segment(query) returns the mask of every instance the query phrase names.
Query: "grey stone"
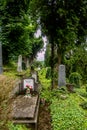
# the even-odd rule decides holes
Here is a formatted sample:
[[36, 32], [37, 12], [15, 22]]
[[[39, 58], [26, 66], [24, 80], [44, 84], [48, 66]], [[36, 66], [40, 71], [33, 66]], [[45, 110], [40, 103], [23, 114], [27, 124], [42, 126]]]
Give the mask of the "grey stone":
[[38, 100], [38, 95], [34, 96], [31, 97], [33, 98], [29, 98], [25, 96], [18, 96], [16, 99], [16, 101], [15, 99], [12, 105], [12, 113], [11, 113], [13, 118], [18, 119], [24, 119], [29, 118], [27, 119], [32, 118], [34, 118], [36, 109], [36, 107]]
[[29, 59], [27, 58], [26, 64], [26, 68], [29, 68]]
[[25, 90], [27, 85], [31, 86], [33, 91], [34, 91], [35, 84], [35, 80], [32, 78], [27, 78], [23, 80], [23, 87]]
[[35, 70], [32, 74], [32, 76], [35, 80], [36, 84], [38, 81], [38, 74]]
[[66, 86], [66, 76], [65, 69], [65, 65], [60, 65], [59, 67], [58, 80], [58, 86], [61, 87]]
[[22, 55], [19, 55], [18, 58], [18, 65], [17, 70], [18, 72], [22, 72]]

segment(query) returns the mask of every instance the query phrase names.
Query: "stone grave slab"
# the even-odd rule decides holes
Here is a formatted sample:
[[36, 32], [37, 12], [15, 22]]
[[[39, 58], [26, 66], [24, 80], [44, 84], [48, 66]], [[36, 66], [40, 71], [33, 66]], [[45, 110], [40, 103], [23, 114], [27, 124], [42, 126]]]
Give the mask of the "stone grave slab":
[[14, 102], [12, 106], [13, 106], [12, 111], [12, 115], [13, 119], [25, 119], [34, 118], [36, 109], [37, 102], [38, 100], [38, 96], [34, 96], [30, 98], [23, 96], [18, 96]]

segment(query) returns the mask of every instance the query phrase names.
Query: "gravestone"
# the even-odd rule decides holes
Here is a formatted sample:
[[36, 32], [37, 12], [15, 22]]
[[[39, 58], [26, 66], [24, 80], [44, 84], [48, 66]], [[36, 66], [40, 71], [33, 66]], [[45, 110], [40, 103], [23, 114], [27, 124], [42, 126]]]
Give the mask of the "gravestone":
[[18, 58], [18, 65], [17, 70], [18, 72], [22, 72], [22, 55], [19, 55]]
[[33, 73], [32, 74], [33, 79], [34, 77], [36, 84], [38, 81], [38, 75], [36, 71]]
[[23, 88], [26, 89], [27, 87], [25, 86], [31, 86], [33, 91], [34, 91], [34, 85], [35, 87], [34, 82], [35, 82], [33, 78], [27, 78], [23, 80]]
[[27, 70], [29, 67], [29, 59], [27, 57], [26, 66]]
[[4, 73], [3, 72], [2, 59], [2, 46], [0, 42], [0, 74]]
[[65, 65], [60, 65], [59, 67], [58, 80], [58, 86], [61, 87], [66, 86], [66, 78], [65, 69]]

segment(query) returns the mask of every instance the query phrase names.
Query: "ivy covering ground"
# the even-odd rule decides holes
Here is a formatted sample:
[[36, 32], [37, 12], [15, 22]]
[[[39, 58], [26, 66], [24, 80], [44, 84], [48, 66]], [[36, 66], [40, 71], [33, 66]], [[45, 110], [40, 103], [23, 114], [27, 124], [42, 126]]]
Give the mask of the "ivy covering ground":
[[[43, 86], [42, 85], [41, 98], [44, 98], [45, 100], [50, 102], [50, 107], [52, 122], [51, 121], [52, 127], [52, 129], [55, 130], [86, 130], [87, 128], [87, 111], [83, 109], [82, 108], [80, 105], [83, 101], [79, 95], [79, 92], [82, 92], [84, 90], [84, 86], [82, 89], [82, 87], [77, 89], [76, 92], [77, 93], [70, 93], [66, 91], [68, 90], [64, 90], [62, 91], [57, 88], [52, 91], [50, 89], [50, 80], [48, 80], [44, 77], [46, 77], [45, 73], [46, 75], [46, 70], [44, 69], [42, 69], [40, 73], [40, 80]], [[61, 98], [61, 97], [65, 97], [66, 98]]]
[[[55, 89], [51, 91], [50, 86], [51, 88], [51, 81], [50, 79], [46, 79], [46, 69], [44, 68], [39, 71], [39, 79], [42, 87], [41, 88], [40, 97], [46, 101], [44, 102], [49, 102], [50, 105], [49, 106], [50, 111], [51, 119], [52, 130], [87, 130], [87, 108], [84, 110], [81, 106], [80, 104], [83, 103], [83, 100], [84, 98], [86, 102], [87, 100], [87, 93], [85, 89], [85, 87], [78, 88], [76, 89], [76, 93], [70, 93], [65, 89], [59, 90], [61, 89], [55, 88]], [[11, 123], [12, 122], [8, 123], [7, 115], [8, 111], [7, 110], [9, 109], [8, 106], [10, 102], [10, 99], [9, 99], [7, 94], [8, 92], [9, 91], [11, 91], [12, 87], [14, 82], [13, 82], [17, 77], [11, 76], [13, 77], [13, 81], [12, 78], [9, 78], [9, 76], [3, 76], [1, 77], [0, 78], [0, 90], [5, 89], [2, 91], [6, 93], [1, 94], [1, 108], [0, 115], [3, 115], [1, 114], [5, 115], [5, 117], [3, 116], [3, 121], [0, 116], [0, 128], [3, 130], [7, 129], [8, 130], [26, 130], [28, 129], [24, 126], [20, 126], [20, 125], [15, 126]], [[9, 90], [8, 90], [8, 86], [9, 82], [10, 82]], [[0, 92], [2, 92], [1, 90]], [[12, 80], [12, 83], [11, 81]], [[84, 96], [86, 97], [83, 97]]]
[[86, 130], [87, 128], [87, 119], [85, 111], [83, 111], [83, 110], [79, 105], [80, 102], [78, 101], [80, 100], [78, 96], [75, 94], [70, 94], [68, 98], [64, 100], [59, 99], [59, 101], [55, 96], [52, 100], [52, 103], [50, 107], [51, 109], [52, 122], [53, 130]]

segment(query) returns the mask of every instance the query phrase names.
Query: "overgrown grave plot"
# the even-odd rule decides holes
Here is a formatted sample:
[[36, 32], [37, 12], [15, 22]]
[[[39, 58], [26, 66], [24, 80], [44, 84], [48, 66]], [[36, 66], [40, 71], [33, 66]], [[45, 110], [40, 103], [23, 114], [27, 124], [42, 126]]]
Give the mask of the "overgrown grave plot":
[[41, 98], [45, 100], [45, 102], [48, 101], [52, 102], [49, 105], [50, 109], [51, 121], [52, 130], [86, 130], [87, 128], [87, 110], [82, 109], [81, 105], [79, 104], [83, 102], [83, 99], [78, 95], [80, 90], [81, 93], [83, 90], [83, 89], [82, 85], [80, 89], [79, 87], [77, 92], [76, 88], [74, 93], [68, 92], [67, 93], [66, 88], [64, 91], [64, 88], [59, 90], [58, 88], [54, 90], [51, 93], [49, 88], [50, 84], [49, 85], [50, 81], [45, 78], [45, 70], [41, 70], [40, 75], [40, 80], [43, 87], [42, 88], [41, 94]]
[[63, 130], [61, 129], [66, 130], [86, 130], [87, 126], [87, 112], [82, 109], [81, 106], [78, 105], [82, 102], [82, 99], [79, 97], [77, 92], [75, 93], [70, 93], [68, 94], [66, 99], [64, 99], [58, 98], [54, 96], [52, 99], [52, 103], [50, 107], [51, 111], [52, 123], [53, 130]]
[[11, 118], [13, 119], [13, 123], [18, 124], [26, 124], [34, 126], [34, 129], [37, 130], [38, 117], [39, 107], [40, 97], [39, 99], [39, 94], [36, 87], [38, 86], [35, 83], [35, 79], [33, 78], [23, 78], [19, 88], [20, 88], [19, 91], [18, 95], [17, 96], [12, 104], [12, 109]]
[[11, 77], [3, 75], [0, 75], [0, 129], [4, 130], [7, 129], [7, 125], [9, 118], [9, 114], [11, 111], [11, 104], [12, 102], [15, 98], [16, 97], [12, 95], [15, 95], [13, 93], [15, 92], [11, 93], [12, 91], [15, 87], [15, 83], [20, 81], [18, 80], [20, 79], [15, 78], [17, 77], [12, 77], [11, 75]]
[[[12, 110], [12, 105], [19, 93], [20, 87], [19, 88], [20, 84], [19, 86], [20, 82], [19, 84], [20, 79], [19, 75], [17, 76], [15, 72], [9, 71], [11, 72], [6, 72], [4, 73], [5, 75], [0, 76], [0, 120], [1, 118], [0, 123], [0, 129], [4, 130], [7, 129], [5, 130], [10, 129], [8, 130], [17, 129], [19, 130], [20, 129], [27, 130], [25, 129], [27, 128], [22, 125], [18, 126], [20, 125], [16, 125], [16, 126], [12, 124], [12, 119], [10, 115], [12, 114], [10, 114]], [[29, 77], [30, 73], [29, 75], [30, 72], [28, 69], [28, 74], [26, 70], [26, 77]], [[36, 91], [38, 86], [36, 85], [39, 83], [35, 83], [35, 91]], [[38, 92], [35, 92], [33, 96]], [[11, 122], [8, 124], [8, 123], [10, 120]], [[15, 84], [16, 82], [16, 86]]]
[[[12, 72], [7, 72], [3, 74], [5, 75], [0, 75], [0, 129], [5, 130], [5, 129], [7, 130], [8, 128], [8, 125], [7, 125], [9, 120], [10, 120], [12, 121], [10, 117], [10, 114], [12, 110], [11, 107], [12, 109], [12, 103], [13, 103], [15, 99], [18, 94], [19, 88], [20, 78], [14, 75], [17, 73], [15, 73], [11, 71]], [[16, 128], [15, 126], [10, 123], [9, 124], [11, 124], [12, 127], [13, 125], [12, 129], [14, 127], [15, 130]], [[10, 125], [9, 127], [10, 129]]]

